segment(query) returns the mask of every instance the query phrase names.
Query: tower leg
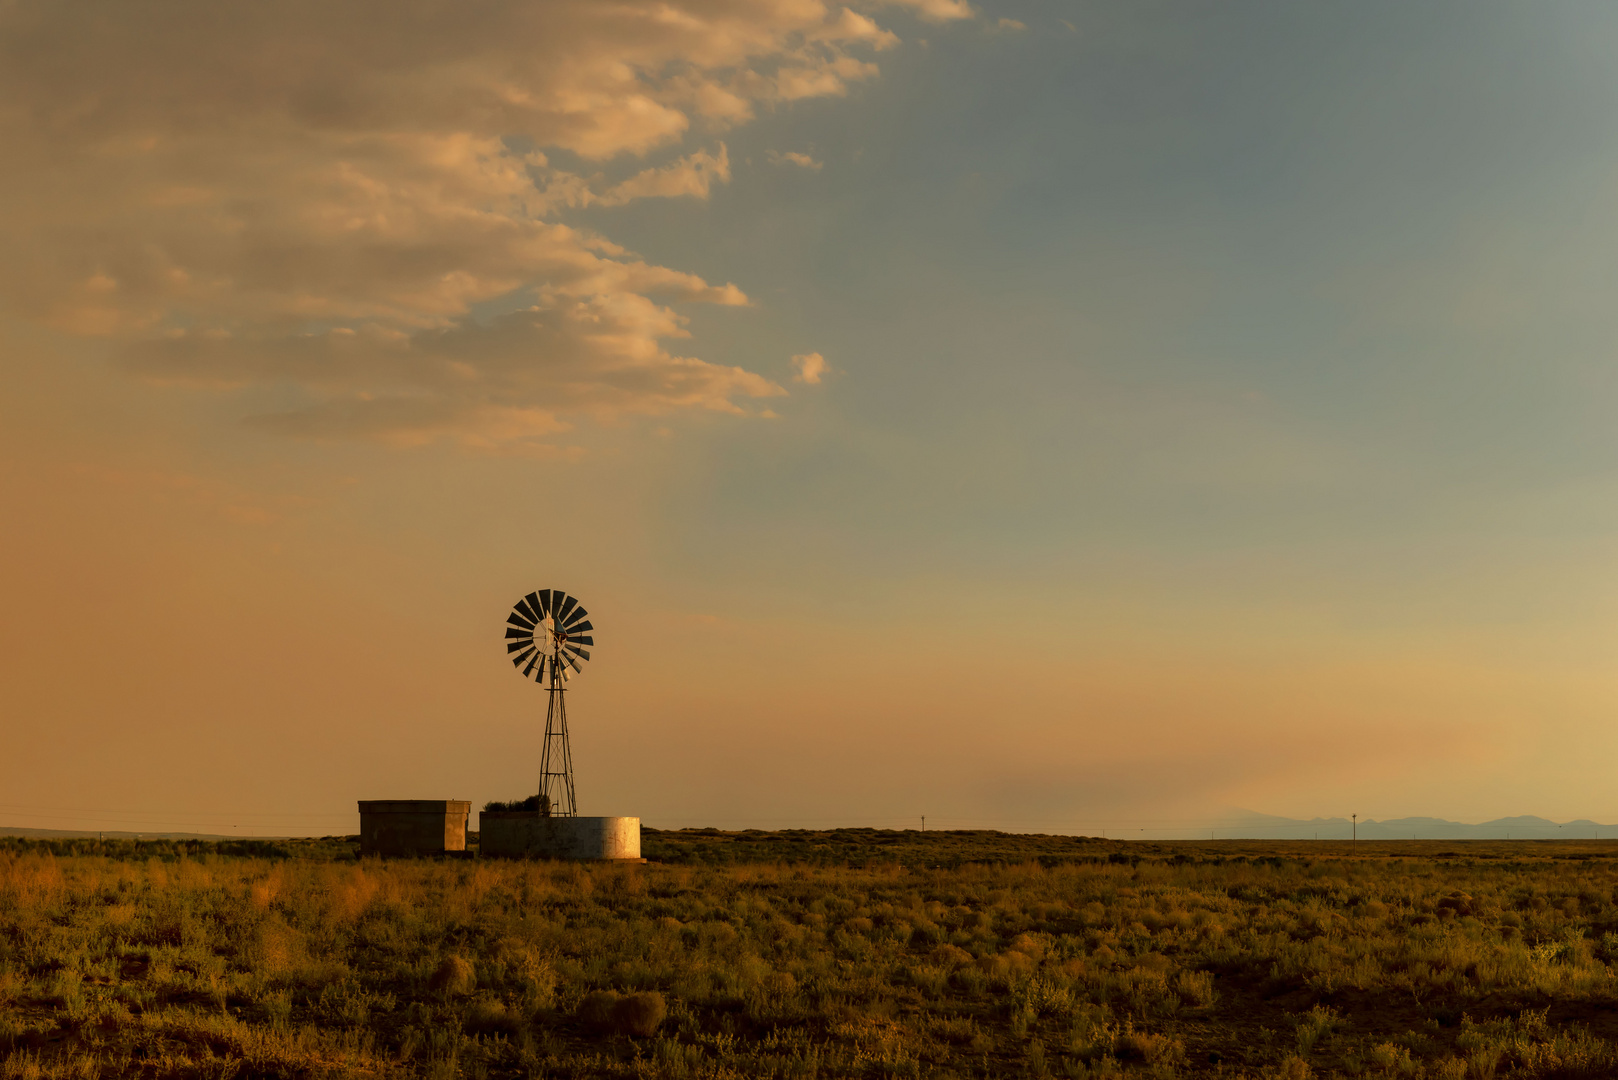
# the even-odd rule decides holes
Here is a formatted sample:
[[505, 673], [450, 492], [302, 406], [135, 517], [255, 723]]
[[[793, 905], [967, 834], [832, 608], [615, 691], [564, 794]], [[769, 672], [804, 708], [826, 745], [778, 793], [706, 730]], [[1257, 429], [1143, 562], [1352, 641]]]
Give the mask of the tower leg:
[[543, 747], [540, 783], [540, 813], [546, 815], [573, 816], [577, 814], [565, 704], [565, 690], [561, 686], [556, 667], [553, 663], [549, 689], [545, 738]]

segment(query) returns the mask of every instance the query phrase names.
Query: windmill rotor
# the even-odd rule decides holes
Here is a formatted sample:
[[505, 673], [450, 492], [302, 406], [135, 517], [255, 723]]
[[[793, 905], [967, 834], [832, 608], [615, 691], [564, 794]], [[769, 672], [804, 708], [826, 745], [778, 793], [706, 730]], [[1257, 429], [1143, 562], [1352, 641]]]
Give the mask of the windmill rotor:
[[522, 675], [542, 685], [559, 678], [563, 683], [582, 670], [582, 664], [590, 659], [589, 648], [594, 646], [588, 612], [575, 598], [560, 590], [545, 589], [529, 593], [517, 601], [508, 617], [505, 633], [507, 654]]

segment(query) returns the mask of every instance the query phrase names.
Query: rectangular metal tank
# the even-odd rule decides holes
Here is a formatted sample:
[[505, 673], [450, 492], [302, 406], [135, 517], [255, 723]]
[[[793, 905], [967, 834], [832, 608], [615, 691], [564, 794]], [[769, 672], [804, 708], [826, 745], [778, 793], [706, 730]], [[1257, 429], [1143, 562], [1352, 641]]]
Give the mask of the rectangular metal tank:
[[485, 812], [480, 813], [479, 844], [481, 856], [597, 860], [641, 860], [640, 819], [636, 817], [577, 817], [543, 816], [535, 812]]
[[361, 821], [361, 855], [434, 855], [466, 851], [466, 829], [472, 803], [459, 800], [361, 800], [358, 804]]

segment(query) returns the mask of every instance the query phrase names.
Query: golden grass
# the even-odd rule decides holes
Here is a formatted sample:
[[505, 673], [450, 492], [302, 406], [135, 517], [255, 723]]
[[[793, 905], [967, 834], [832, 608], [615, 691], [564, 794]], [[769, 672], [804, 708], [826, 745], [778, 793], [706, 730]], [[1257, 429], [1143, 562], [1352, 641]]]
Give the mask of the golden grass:
[[861, 839], [878, 857], [833, 862], [821, 846], [783, 834], [659, 835], [664, 854], [683, 864], [633, 866], [236, 855], [202, 847], [55, 856], [45, 844], [0, 846], [0, 1078], [117, 1076], [690, 1077], [1146, 1076], [1555, 1078], [1618, 1077], [1618, 882], [1612, 845], [1461, 845], [1348, 852], [1323, 845], [1098, 844], [1006, 838], [1009, 861], [993, 861], [993, 836]]

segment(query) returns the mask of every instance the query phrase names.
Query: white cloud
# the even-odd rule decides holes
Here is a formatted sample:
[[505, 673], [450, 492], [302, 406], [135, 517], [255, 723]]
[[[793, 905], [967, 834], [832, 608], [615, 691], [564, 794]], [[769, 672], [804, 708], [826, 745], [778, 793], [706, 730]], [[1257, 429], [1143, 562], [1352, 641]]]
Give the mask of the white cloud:
[[[0, 250], [0, 304], [71, 333], [104, 335], [142, 376], [220, 386], [275, 385], [303, 400], [299, 409], [263, 422], [308, 434], [414, 441], [447, 437], [487, 449], [544, 447], [579, 416], [663, 415], [689, 409], [760, 411], [748, 403], [785, 392], [764, 377], [673, 352], [686, 331], [676, 303], [747, 304], [740, 287], [642, 261], [607, 238], [567, 222], [570, 210], [652, 197], [704, 198], [731, 176], [724, 142], [687, 145], [793, 99], [839, 95], [878, 72], [867, 56], [898, 42], [868, 14], [815, 0], [655, 0], [453, 3], [232, 5], [227, 13], [211, 0], [159, 0], [143, 5], [14, 0], [0, 5]], [[971, 9], [949, 0], [913, 0], [904, 4], [926, 20], [965, 18]], [[556, 149], [593, 163], [591, 176], [556, 165]]]
[[792, 356], [792, 362], [795, 372], [793, 381], [809, 385], [817, 385], [821, 383], [824, 376], [830, 369], [822, 354], [816, 352]]
[[791, 151], [785, 152], [779, 152], [770, 149], [766, 154], [766, 158], [771, 164], [782, 165], [789, 164], [817, 171], [822, 169], [824, 163], [805, 153]]

